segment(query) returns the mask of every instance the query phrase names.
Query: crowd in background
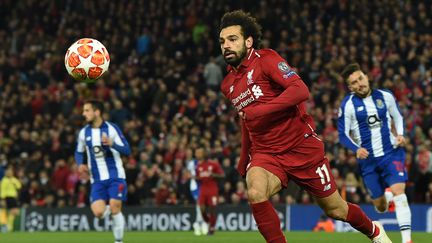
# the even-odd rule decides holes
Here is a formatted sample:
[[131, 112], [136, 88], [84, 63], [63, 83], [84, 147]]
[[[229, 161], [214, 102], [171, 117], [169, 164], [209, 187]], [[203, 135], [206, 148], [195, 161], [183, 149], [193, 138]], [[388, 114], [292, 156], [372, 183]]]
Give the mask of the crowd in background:
[[[190, 173], [186, 170], [186, 163], [193, 158], [194, 149], [204, 147], [211, 158], [220, 162], [226, 176], [220, 183], [220, 203], [235, 204], [246, 203], [245, 184], [234, 169], [240, 152], [240, 131], [236, 112], [219, 91], [219, 85], [226, 71], [218, 42], [218, 26], [222, 15], [227, 11], [241, 8], [252, 13], [263, 27], [263, 47], [275, 49], [299, 74], [310, 89], [311, 97], [308, 103], [308, 110], [315, 120], [318, 132], [325, 142], [326, 153], [333, 167], [332, 171], [343, 196], [349, 201], [366, 204], [371, 201], [361, 181], [354, 155], [339, 144], [336, 123], [339, 104], [348, 91], [339, 73], [344, 66], [357, 61], [369, 76], [373, 86], [390, 89], [398, 101], [405, 120], [407, 144], [406, 164], [409, 175], [407, 194], [410, 201], [416, 203], [432, 203], [432, 1], [366, 1], [327, 0], [323, 1], [269, 0], [229, 1], [187, 0], [72, 1], [30, 0], [21, 1], [3, 0], [0, 4], [0, 177], [6, 167], [12, 166], [23, 187], [20, 193], [20, 205], [43, 207], [88, 206], [89, 180], [79, 175], [73, 157], [78, 130], [85, 124], [81, 115], [83, 101], [89, 98], [97, 98], [105, 101], [106, 111], [105, 118], [119, 125], [130, 143], [133, 153], [124, 159], [128, 185], [128, 205], [185, 205], [193, 203], [189, 190]], [[69, 45], [81, 37], [92, 37], [102, 42], [110, 52], [111, 62], [108, 74], [94, 84], [78, 83], [69, 77], [64, 67], [64, 54]], [[313, 198], [290, 182], [287, 189], [272, 198], [274, 203], [314, 203]]]

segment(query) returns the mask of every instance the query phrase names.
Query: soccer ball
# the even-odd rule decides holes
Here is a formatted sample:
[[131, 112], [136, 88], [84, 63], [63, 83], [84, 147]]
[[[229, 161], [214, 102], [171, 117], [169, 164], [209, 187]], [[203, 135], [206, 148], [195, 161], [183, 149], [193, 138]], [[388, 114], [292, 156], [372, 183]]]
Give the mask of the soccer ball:
[[93, 82], [102, 76], [108, 69], [110, 61], [109, 53], [103, 44], [97, 40], [90, 38], [82, 38], [72, 44], [68, 49], [65, 56], [65, 66], [68, 72], [75, 80], [80, 81], [89, 82]]

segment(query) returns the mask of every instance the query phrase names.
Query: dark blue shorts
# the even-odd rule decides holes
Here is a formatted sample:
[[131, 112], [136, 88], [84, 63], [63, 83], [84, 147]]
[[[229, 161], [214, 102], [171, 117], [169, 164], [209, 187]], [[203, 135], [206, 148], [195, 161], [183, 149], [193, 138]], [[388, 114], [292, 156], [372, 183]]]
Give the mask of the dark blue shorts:
[[376, 199], [384, 195], [385, 189], [390, 186], [397, 183], [404, 183], [408, 180], [407, 172], [405, 166], [405, 148], [398, 147], [388, 154], [383, 156], [374, 158], [370, 158], [363, 160], [359, 160], [359, 164], [364, 183], [370, 194], [372, 199]]
[[111, 199], [115, 199], [123, 201], [126, 201], [127, 197], [127, 188], [126, 181], [123, 179], [110, 179], [106, 180], [95, 182], [91, 185], [91, 189], [90, 200], [91, 203], [95, 201], [100, 200], [108, 201]]

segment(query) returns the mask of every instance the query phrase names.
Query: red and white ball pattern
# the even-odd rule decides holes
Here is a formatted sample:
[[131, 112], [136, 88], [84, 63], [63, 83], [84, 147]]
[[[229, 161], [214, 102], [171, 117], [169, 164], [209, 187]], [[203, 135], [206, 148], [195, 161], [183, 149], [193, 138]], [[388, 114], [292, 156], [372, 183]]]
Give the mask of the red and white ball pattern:
[[65, 57], [65, 66], [68, 72], [75, 80], [80, 81], [87, 81], [91, 82], [101, 77], [108, 69], [110, 61], [109, 53], [103, 44], [97, 40], [90, 38], [82, 38], [77, 41], [70, 46], [67, 51]]

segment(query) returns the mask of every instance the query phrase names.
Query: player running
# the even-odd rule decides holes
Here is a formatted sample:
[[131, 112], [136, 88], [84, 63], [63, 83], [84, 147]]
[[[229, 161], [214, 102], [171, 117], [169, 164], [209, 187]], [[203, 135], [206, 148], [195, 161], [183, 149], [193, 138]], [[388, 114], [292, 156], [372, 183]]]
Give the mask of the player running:
[[[104, 109], [103, 105], [100, 101], [94, 100], [89, 100], [84, 103], [83, 110], [83, 115], [88, 124], [80, 130], [75, 155], [75, 160], [79, 166], [78, 169], [80, 173], [90, 173], [91, 187], [90, 202], [91, 200], [91, 209], [94, 215], [101, 219], [111, 214], [113, 221], [112, 229], [116, 243], [122, 243], [125, 225], [125, 220], [121, 211], [122, 207], [122, 201], [126, 200], [127, 191], [125, 171], [122, 164], [121, 155], [129, 155], [131, 151], [128, 143], [119, 128], [114, 124], [108, 121], [104, 121], [102, 117]], [[87, 164], [84, 164], [84, 152], [86, 152], [87, 158]]]
[[214, 234], [215, 230], [216, 218], [216, 208], [218, 200], [218, 184], [217, 179], [224, 177], [224, 172], [220, 165], [217, 161], [213, 161], [206, 158], [206, 154], [204, 148], [198, 148], [195, 152], [195, 156], [198, 161], [198, 164], [196, 170], [196, 178], [200, 184], [200, 191], [198, 200], [203, 218], [209, 226], [208, 234], [210, 235]]
[[[373, 200], [373, 204], [378, 212], [382, 213], [387, 212], [390, 200], [394, 200], [396, 216], [402, 236], [402, 243], [411, 243], [411, 213], [405, 191], [405, 184], [407, 180], [407, 173], [405, 167], [404, 132], [403, 119], [396, 100], [390, 91], [379, 89], [371, 89], [368, 77], [361, 70], [359, 64], [350, 64], [343, 70], [342, 75], [352, 93], [345, 97], [339, 110], [338, 127], [340, 142], [356, 154], [363, 180]], [[397, 136], [391, 133], [393, 121]], [[386, 187], [390, 187], [391, 193], [385, 193]]]
[[309, 90], [297, 73], [287, 63], [281, 56], [271, 49], [259, 49], [261, 37], [261, 27], [251, 15], [240, 10], [227, 13], [222, 17], [219, 36], [220, 47], [225, 61], [229, 66], [227, 75], [220, 86], [223, 93], [237, 110], [240, 117], [242, 132], [241, 154], [237, 169], [242, 176], [246, 176], [248, 199], [259, 230], [267, 242], [278, 243], [285, 243], [286, 239], [280, 227], [280, 219], [268, 198], [288, 185], [288, 180], [292, 180], [313, 195], [319, 205], [329, 217], [347, 222], [356, 229], [364, 234], [376, 243], [391, 242], [381, 225], [377, 222], [372, 222], [358, 206], [347, 202], [343, 200], [337, 190], [335, 181], [331, 173], [328, 160], [324, 155], [324, 145], [315, 132], [312, 117], [306, 113], [305, 101], [309, 98]]
[[200, 206], [198, 202], [198, 199], [200, 190], [200, 186], [197, 180], [196, 179], [196, 171], [198, 163], [198, 159], [191, 159], [191, 160], [187, 162], [187, 168], [192, 177], [190, 180], [190, 191], [192, 196], [195, 201], [196, 216], [195, 221], [193, 224], [194, 232], [194, 234], [198, 236], [201, 235], [206, 235], [208, 232], [208, 225], [203, 219]]

